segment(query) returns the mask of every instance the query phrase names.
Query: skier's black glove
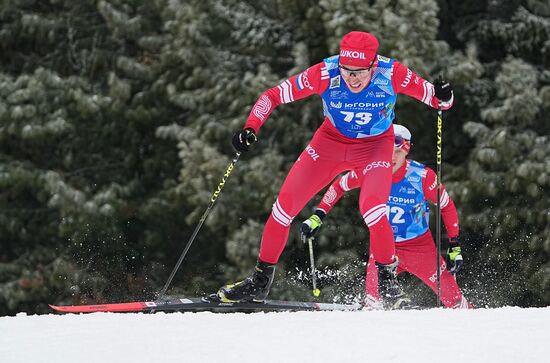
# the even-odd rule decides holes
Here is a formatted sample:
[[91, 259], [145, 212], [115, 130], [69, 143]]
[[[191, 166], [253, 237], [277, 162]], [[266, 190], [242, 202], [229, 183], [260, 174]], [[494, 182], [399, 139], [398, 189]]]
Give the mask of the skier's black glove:
[[433, 82], [433, 83], [435, 95], [440, 101], [445, 102], [451, 100], [452, 96], [452, 91], [453, 91], [452, 87], [450, 83], [442, 80], [443, 79], [438, 79]]
[[463, 263], [463, 258], [461, 252], [461, 248], [459, 242], [458, 235], [457, 237], [453, 237], [449, 239], [448, 247], [447, 252], [446, 258], [447, 268], [451, 273], [458, 273], [462, 269]]
[[247, 152], [252, 144], [257, 141], [257, 138], [254, 129], [250, 128], [246, 128], [239, 131], [234, 134], [232, 141], [233, 146], [237, 151], [242, 152]]
[[301, 239], [305, 242], [307, 238], [311, 238], [315, 236], [319, 231], [322, 225], [323, 218], [327, 215], [321, 210], [317, 209], [314, 214], [302, 223], [301, 230]]

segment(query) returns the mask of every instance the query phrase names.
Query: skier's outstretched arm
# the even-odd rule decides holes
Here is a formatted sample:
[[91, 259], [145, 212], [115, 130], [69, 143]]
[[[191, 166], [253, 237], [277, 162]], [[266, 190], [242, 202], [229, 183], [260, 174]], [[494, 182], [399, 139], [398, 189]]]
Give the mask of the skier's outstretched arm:
[[444, 110], [450, 109], [454, 101], [454, 96], [452, 86], [447, 82], [438, 80], [430, 83], [399, 62], [397, 60], [394, 64], [392, 81], [392, 85], [396, 93], [402, 93], [414, 98], [434, 108], [438, 108], [440, 100], [443, 111]]
[[[463, 261], [463, 257], [461, 251], [460, 241], [458, 237], [459, 233], [458, 216], [455, 204], [447, 192], [443, 184], [441, 184], [440, 202], [442, 217], [449, 239], [446, 257], [447, 267], [451, 272], [456, 273], [462, 269]], [[437, 203], [437, 177], [435, 172], [431, 168], [426, 168], [427, 172], [423, 184], [423, 188], [426, 198], [433, 203]]]
[[278, 85], [263, 92], [258, 99], [252, 108], [243, 129], [236, 132], [233, 137], [232, 142], [235, 149], [240, 152], [248, 151], [251, 144], [257, 141], [257, 135], [260, 129], [275, 108], [282, 104], [293, 102], [297, 100], [305, 98], [314, 94], [321, 94], [328, 87], [329, 77], [325, 62], [321, 62], [307, 69], [303, 72], [293, 76], [287, 79]]

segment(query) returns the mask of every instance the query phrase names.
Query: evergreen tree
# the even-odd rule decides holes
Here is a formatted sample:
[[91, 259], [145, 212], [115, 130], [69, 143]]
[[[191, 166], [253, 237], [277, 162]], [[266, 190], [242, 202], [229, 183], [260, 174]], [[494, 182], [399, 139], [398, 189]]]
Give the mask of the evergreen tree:
[[[481, 78], [471, 83], [467, 90], [466, 106], [479, 110], [478, 120], [464, 124], [464, 129], [473, 139], [475, 144], [461, 173], [460, 181], [452, 186], [457, 193], [463, 216], [462, 226], [470, 237], [468, 254], [472, 256], [472, 269], [467, 278], [467, 285], [477, 292], [480, 303], [491, 305], [500, 304], [543, 305], [549, 302], [548, 211], [549, 200], [547, 175], [550, 170], [547, 158], [549, 126], [545, 116], [549, 108], [546, 47], [550, 23], [545, 15], [549, 9], [540, 2], [529, 1], [512, 11], [504, 11], [505, 6], [489, 9], [493, 19], [479, 22], [472, 32], [481, 59], [485, 61]], [[496, 63], [503, 57], [502, 64]]]
[[[156, 34], [147, 33], [159, 19], [154, 16], [155, 4], [142, 5], [141, 10], [130, 2], [117, 4], [123, 11], [106, 2], [51, 2], [15, 1], [2, 8], [3, 36], [10, 41], [2, 42], [2, 57], [0, 127], [4, 195], [0, 209], [2, 236], [2, 270], [9, 271], [1, 295], [9, 308], [45, 310], [45, 302], [71, 295], [77, 300], [89, 296], [91, 300], [114, 299], [134, 293], [142, 297], [148, 288], [142, 273], [153, 270], [151, 256], [159, 253], [153, 248], [180, 234], [181, 228], [175, 223], [164, 224], [167, 218], [158, 218], [177, 204], [163, 180], [176, 174], [173, 167], [178, 154], [155, 136], [156, 126], [172, 119], [175, 108], [163, 105], [165, 98], [162, 89], [153, 83], [159, 68], [151, 54]], [[148, 21], [132, 14], [151, 10]], [[146, 39], [139, 45], [140, 31]], [[178, 205], [174, 218], [182, 214]]]

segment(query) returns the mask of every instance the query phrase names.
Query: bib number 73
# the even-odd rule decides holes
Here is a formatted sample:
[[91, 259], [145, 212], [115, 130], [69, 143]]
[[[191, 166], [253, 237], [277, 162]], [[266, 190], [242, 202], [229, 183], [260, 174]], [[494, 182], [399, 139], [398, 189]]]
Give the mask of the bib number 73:
[[353, 122], [359, 125], [364, 125], [370, 122], [372, 117], [372, 113], [362, 112], [358, 112], [358, 113], [347, 111], [339, 111], [345, 116], [344, 121], [349, 122]]

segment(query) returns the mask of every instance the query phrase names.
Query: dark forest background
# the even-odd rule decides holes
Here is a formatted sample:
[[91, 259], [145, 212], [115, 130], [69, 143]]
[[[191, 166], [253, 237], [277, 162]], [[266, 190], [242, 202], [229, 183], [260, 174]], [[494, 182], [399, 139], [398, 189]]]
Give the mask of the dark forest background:
[[[243, 126], [252, 105], [263, 90], [337, 52], [340, 37], [352, 29], [372, 32], [381, 40], [380, 54], [396, 58], [430, 81], [441, 74], [453, 83], [456, 101], [452, 110], [443, 114], [443, 180], [459, 210], [465, 269], [457, 278], [466, 295], [477, 307], [550, 305], [550, 121], [550, 3], [545, 0], [474, 1], [396, 0], [266, 0], [262, 1], [210, 0], [2, 0], [0, 4], [0, 315], [50, 312], [47, 303], [68, 304], [154, 299], [168, 277], [234, 153], [230, 141], [232, 134]], [[283, 178], [322, 120], [321, 101], [313, 97], [277, 109], [262, 129], [256, 149], [240, 158], [216, 205], [196, 239], [168, 291], [173, 295], [203, 295], [250, 273], [258, 253], [261, 232]], [[315, 245], [323, 301], [348, 301], [361, 296], [369, 235], [357, 210], [357, 193], [351, 193], [331, 212]], [[310, 215], [320, 195], [295, 219], [270, 297], [310, 300], [309, 259], [298, 233], [300, 222]], [[397, 118], [414, 134], [412, 158], [435, 168], [436, 112], [403, 95], [397, 105]], [[406, 287], [420, 305], [436, 306], [435, 296], [414, 278], [403, 276]]]

